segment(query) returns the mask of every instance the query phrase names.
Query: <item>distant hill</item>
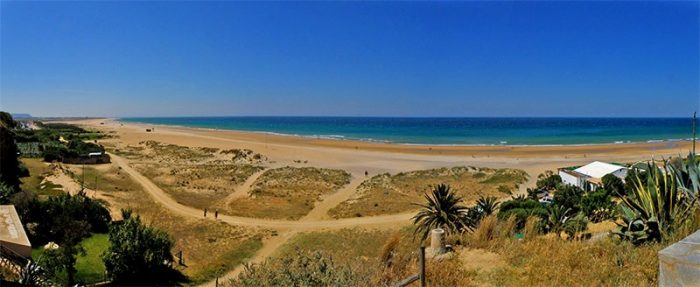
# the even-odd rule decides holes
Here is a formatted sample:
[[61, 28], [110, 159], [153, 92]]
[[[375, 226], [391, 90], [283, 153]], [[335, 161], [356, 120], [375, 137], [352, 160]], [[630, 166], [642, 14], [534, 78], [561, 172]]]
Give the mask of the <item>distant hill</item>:
[[11, 114], [14, 119], [29, 119], [33, 117], [29, 114], [19, 113], [11, 113]]

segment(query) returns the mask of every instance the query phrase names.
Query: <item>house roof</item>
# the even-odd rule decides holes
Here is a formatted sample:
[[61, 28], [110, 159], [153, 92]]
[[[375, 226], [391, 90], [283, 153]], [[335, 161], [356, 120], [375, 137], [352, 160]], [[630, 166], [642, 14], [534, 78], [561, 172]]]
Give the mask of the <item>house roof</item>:
[[13, 205], [0, 205], [0, 242], [7, 242], [28, 246], [32, 247], [28, 239], [23, 226]]
[[606, 175], [617, 171], [625, 168], [625, 167], [617, 165], [597, 161], [591, 163], [576, 169], [573, 171], [595, 178], [601, 178]]

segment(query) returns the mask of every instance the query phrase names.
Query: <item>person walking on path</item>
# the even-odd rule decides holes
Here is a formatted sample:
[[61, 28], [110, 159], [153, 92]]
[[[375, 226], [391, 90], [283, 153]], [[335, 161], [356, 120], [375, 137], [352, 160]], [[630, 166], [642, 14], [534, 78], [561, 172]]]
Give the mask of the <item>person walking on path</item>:
[[207, 213], [207, 208], [204, 208], [204, 216], [206, 219]]
[[215, 212], [215, 219], [218, 219], [218, 209], [216, 209]]

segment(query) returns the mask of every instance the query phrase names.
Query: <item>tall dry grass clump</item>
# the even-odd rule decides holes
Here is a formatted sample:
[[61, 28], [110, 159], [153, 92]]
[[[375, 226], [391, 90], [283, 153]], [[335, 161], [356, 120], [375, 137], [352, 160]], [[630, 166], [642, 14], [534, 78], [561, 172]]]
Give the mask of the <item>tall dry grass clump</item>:
[[383, 245], [380, 257], [381, 262], [385, 268], [391, 267], [393, 259], [396, 253], [398, 248], [401, 241], [401, 235], [398, 231], [392, 235], [392, 236], [388, 238], [384, 245]]
[[529, 240], [530, 239], [536, 238], [540, 234], [541, 220], [540, 218], [536, 216], [530, 215], [527, 219], [523, 229], [524, 238]]
[[492, 244], [494, 239], [496, 239], [499, 235], [499, 222], [497, 217], [495, 214], [486, 217], [481, 221], [476, 229], [470, 234], [466, 234], [466, 240], [465, 244], [476, 248], [484, 248]]
[[502, 223], [501, 228], [499, 228], [499, 237], [502, 238], [512, 238], [514, 234], [517, 229], [518, 219], [517, 221], [517, 217], [514, 213], [513, 215], [509, 216], [507, 220], [506, 221]]

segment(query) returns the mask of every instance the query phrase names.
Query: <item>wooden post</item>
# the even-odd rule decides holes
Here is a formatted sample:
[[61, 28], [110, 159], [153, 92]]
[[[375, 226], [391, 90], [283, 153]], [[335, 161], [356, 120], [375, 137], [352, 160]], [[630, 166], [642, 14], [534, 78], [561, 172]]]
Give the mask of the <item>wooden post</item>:
[[420, 247], [419, 258], [420, 270], [419, 277], [420, 281], [420, 285], [421, 287], [425, 287], [426, 285], [425, 270], [425, 246], [423, 242]]

